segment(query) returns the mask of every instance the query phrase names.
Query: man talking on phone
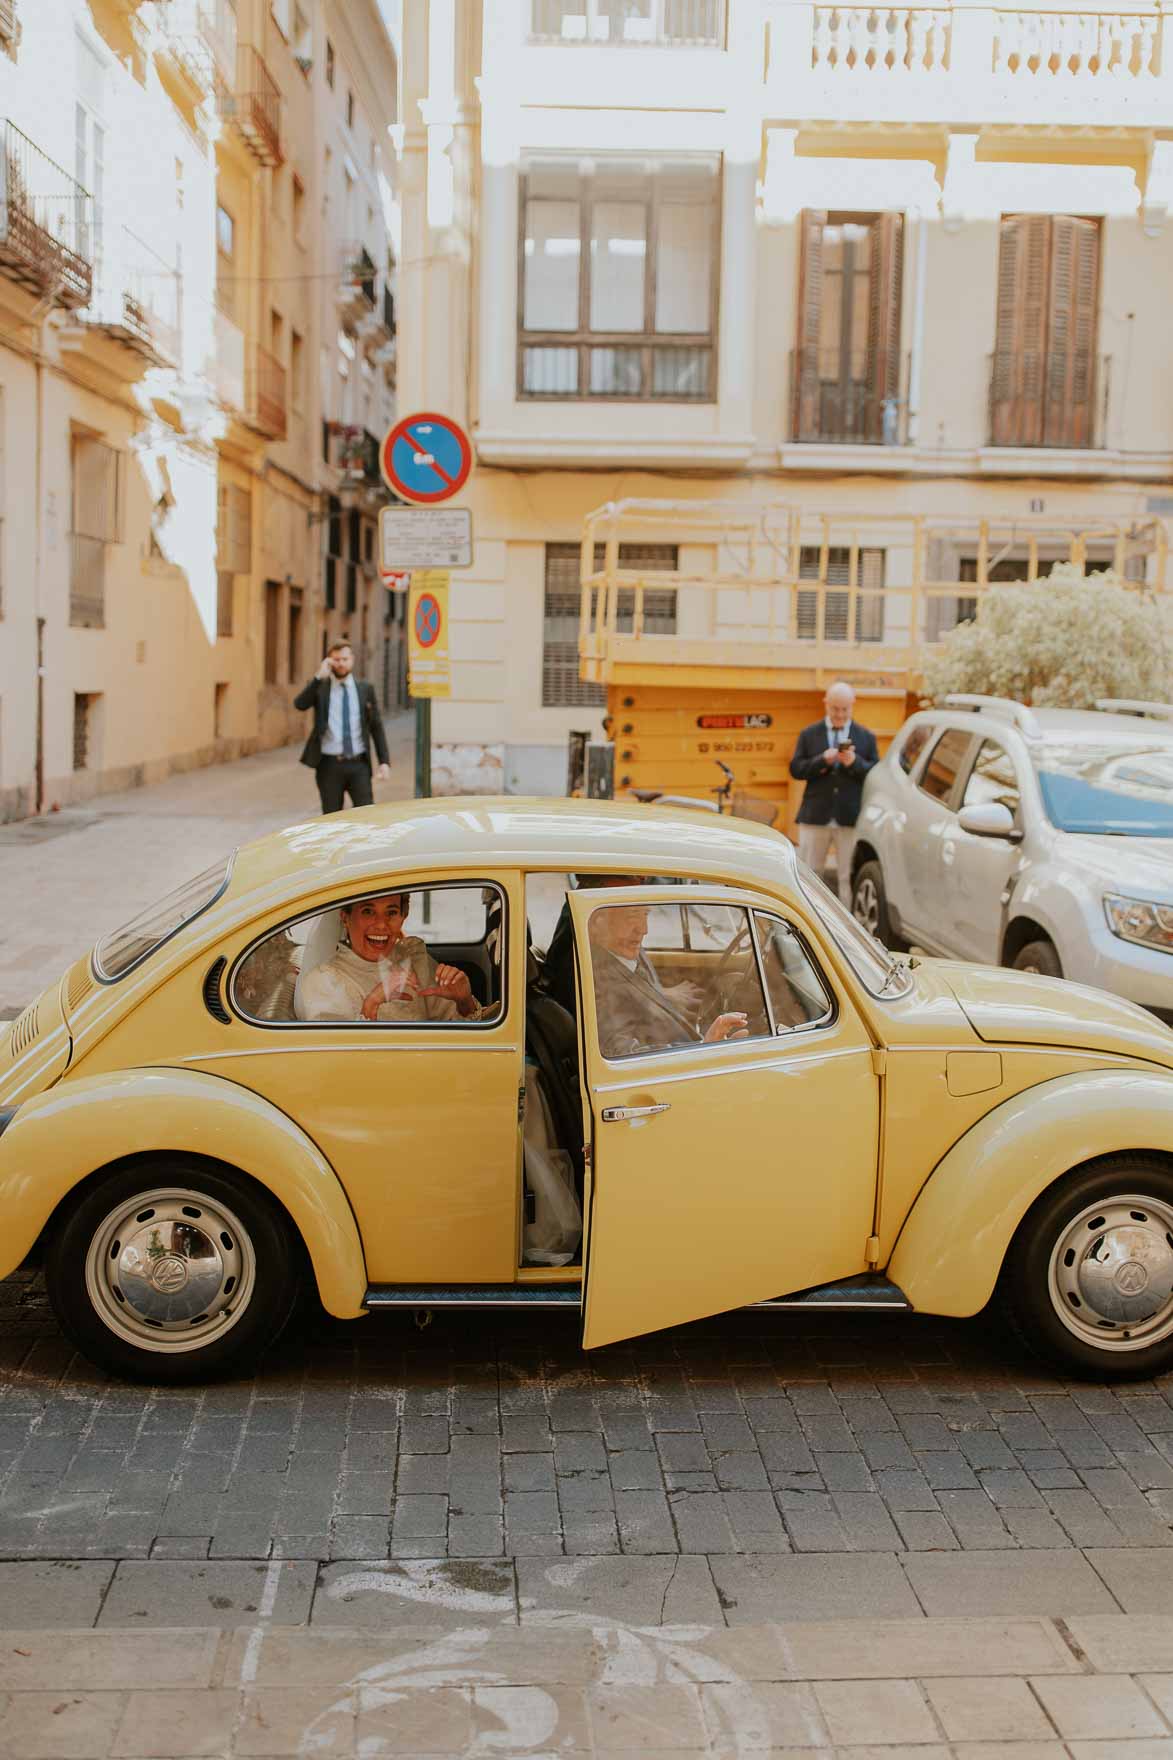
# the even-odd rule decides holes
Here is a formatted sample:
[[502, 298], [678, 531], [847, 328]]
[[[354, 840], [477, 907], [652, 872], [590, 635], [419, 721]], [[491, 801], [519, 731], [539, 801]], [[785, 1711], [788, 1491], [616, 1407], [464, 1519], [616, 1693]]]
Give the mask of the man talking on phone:
[[333, 641], [316, 673], [294, 700], [295, 709], [314, 711], [314, 724], [299, 761], [314, 769], [323, 815], [342, 810], [347, 794], [353, 807], [371, 805], [373, 800], [371, 746], [372, 742], [379, 758], [378, 777], [383, 780], [390, 775], [388, 746], [373, 685], [353, 678], [354, 654], [348, 641]]
[[851, 867], [864, 778], [878, 760], [878, 750], [873, 733], [851, 717], [856, 693], [848, 683], [838, 680], [825, 691], [825, 718], [802, 730], [790, 764], [790, 774], [806, 784], [797, 817], [800, 855], [816, 873], [821, 873], [831, 847], [835, 850], [838, 891], [841, 902], [851, 908]]

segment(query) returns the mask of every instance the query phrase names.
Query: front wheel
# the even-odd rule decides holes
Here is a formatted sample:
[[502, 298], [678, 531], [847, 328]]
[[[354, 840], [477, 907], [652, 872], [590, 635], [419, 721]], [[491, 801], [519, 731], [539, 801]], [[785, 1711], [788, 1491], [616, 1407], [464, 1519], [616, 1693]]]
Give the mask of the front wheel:
[[91, 1361], [119, 1376], [165, 1384], [199, 1380], [248, 1367], [282, 1332], [296, 1304], [302, 1279], [299, 1247], [284, 1214], [267, 1195], [245, 1181], [178, 1156], [154, 1158], [114, 1172], [90, 1187], [73, 1207], [60, 1211], [45, 1259], [49, 1298], [65, 1334]]
[[1014, 969], [1025, 972], [1059, 978], [1063, 976], [1062, 965], [1054, 945], [1046, 937], [1041, 937], [1024, 945], [1015, 956], [1012, 963]]
[[1044, 1192], [1025, 1217], [1010, 1247], [999, 1288], [1007, 1319], [1028, 1349], [1067, 1370], [1093, 1377], [1147, 1377], [1166, 1370], [1173, 1361], [1173, 1167], [1158, 1157], [1123, 1155], [1103, 1158]]
[[852, 890], [852, 913], [865, 929], [891, 951], [902, 952], [907, 950], [908, 943], [893, 930], [881, 866], [878, 861], [869, 860], [862, 863], [855, 875]]

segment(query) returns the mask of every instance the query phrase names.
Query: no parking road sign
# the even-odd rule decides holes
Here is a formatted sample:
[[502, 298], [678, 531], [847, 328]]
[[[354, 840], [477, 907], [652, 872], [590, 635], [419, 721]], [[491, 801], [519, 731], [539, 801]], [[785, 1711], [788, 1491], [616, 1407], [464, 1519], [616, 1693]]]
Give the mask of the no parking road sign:
[[384, 479], [393, 492], [409, 501], [430, 504], [445, 501], [458, 492], [468, 477], [472, 462], [471, 444], [462, 428], [450, 418], [434, 413], [422, 412], [404, 418], [387, 433], [380, 450], [380, 465]]
[[450, 692], [448, 616], [449, 580], [446, 570], [425, 570], [413, 572], [408, 609], [409, 657], [409, 692], [415, 698], [449, 697]]

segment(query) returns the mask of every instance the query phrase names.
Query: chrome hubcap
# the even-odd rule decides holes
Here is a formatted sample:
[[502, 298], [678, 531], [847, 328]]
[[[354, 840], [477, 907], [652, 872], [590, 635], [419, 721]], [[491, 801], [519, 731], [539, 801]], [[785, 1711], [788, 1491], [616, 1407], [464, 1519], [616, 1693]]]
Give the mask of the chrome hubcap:
[[868, 876], [859, 882], [856, 890], [854, 902], [854, 916], [873, 936], [877, 935], [880, 915], [879, 897], [875, 884]]
[[168, 1188], [141, 1192], [111, 1212], [96, 1231], [87, 1254], [85, 1272], [87, 1292], [96, 1311], [114, 1334], [137, 1347], [163, 1353], [193, 1350], [228, 1331], [248, 1307], [255, 1285], [255, 1258], [251, 1241], [238, 1218], [224, 1205], [191, 1188]]
[[1052, 1305], [1070, 1331], [1098, 1348], [1126, 1352], [1144, 1349], [1173, 1332], [1173, 1207], [1142, 1195], [1123, 1195], [1085, 1209], [1065, 1227], [1051, 1255], [1048, 1279]]

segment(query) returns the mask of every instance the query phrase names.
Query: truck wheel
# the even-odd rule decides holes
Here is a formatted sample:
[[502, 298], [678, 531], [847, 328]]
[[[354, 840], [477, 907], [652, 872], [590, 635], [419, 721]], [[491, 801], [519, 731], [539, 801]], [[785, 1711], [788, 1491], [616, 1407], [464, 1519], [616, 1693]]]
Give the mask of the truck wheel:
[[46, 1256], [46, 1285], [58, 1321], [74, 1345], [93, 1362], [118, 1376], [160, 1383], [177, 1383], [214, 1377], [251, 1366], [282, 1332], [295, 1306], [302, 1281], [302, 1251], [283, 1213], [257, 1187], [179, 1156], [151, 1158], [109, 1174], [59, 1211]]
[[892, 929], [881, 866], [878, 861], [870, 860], [862, 863], [854, 878], [852, 896], [852, 911], [857, 920], [874, 936], [892, 951], [904, 952], [909, 944]]
[[999, 1291], [1006, 1318], [1027, 1348], [1067, 1371], [1096, 1378], [1150, 1377], [1173, 1364], [1173, 1166], [1159, 1158], [1127, 1153], [1103, 1158], [1047, 1189], [1033, 1205], [1017, 1231], [1004, 1265]]
[[1019, 950], [1012, 963], [1014, 969], [1058, 978], [1063, 976], [1062, 966], [1056, 950], [1049, 939], [1042, 937], [1028, 943]]

